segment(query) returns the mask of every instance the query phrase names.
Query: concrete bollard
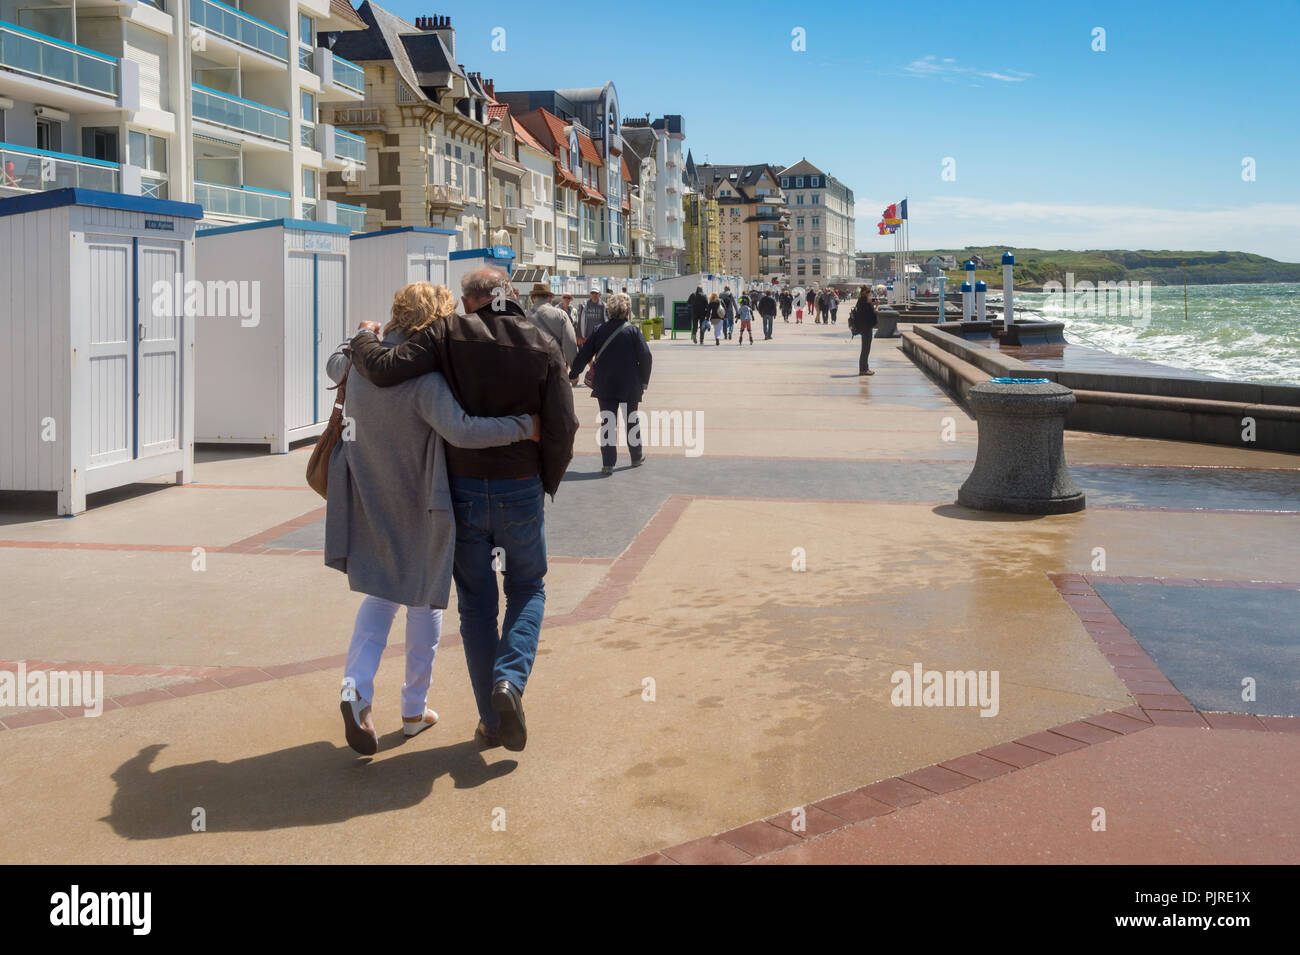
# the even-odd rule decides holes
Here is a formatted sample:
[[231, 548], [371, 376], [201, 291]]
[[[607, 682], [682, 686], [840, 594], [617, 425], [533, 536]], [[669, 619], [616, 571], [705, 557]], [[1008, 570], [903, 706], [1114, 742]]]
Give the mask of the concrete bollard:
[[975, 285], [975, 299], [976, 321], [983, 323], [986, 321], [986, 299], [987, 285], [983, 280], [979, 280]]
[[1076, 512], [1085, 509], [1085, 495], [1074, 483], [1064, 456], [1063, 439], [1065, 416], [1076, 401], [1071, 389], [1045, 379], [995, 378], [972, 387], [966, 396], [979, 424], [977, 458], [973, 470], [958, 492], [958, 504], [972, 509], [1021, 514], [1056, 514]]
[[874, 337], [878, 339], [883, 338], [895, 338], [900, 336], [897, 328], [899, 315], [896, 310], [889, 308], [882, 308], [877, 311], [877, 324]]

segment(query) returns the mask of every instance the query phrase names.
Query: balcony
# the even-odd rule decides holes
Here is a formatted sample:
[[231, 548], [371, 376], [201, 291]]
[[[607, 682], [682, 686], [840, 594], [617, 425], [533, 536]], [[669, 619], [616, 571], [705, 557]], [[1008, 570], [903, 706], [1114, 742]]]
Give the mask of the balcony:
[[357, 100], [364, 96], [365, 88], [364, 72], [361, 67], [335, 54], [327, 48], [319, 47], [315, 51], [312, 66], [303, 67], [310, 69], [314, 67], [315, 74], [319, 77], [321, 84], [320, 98], [324, 101]]
[[349, 108], [335, 108], [334, 113], [334, 125], [338, 127], [347, 126], [369, 128], [380, 130], [385, 130], [382, 118], [382, 110], [377, 107], [353, 107]]
[[314, 150], [317, 148], [316, 126], [310, 124], [300, 124], [300, 143], [303, 147]]
[[117, 99], [120, 88], [119, 64], [117, 59], [31, 31], [5, 21], [0, 21], [0, 67], [54, 84]]
[[298, 64], [300, 68], [308, 72], [314, 72], [314, 51], [311, 47], [300, 46], [298, 49]]
[[242, 47], [288, 63], [288, 34], [217, 0], [196, 0], [191, 9], [191, 23]]
[[291, 215], [291, 200], [289, 194], [247, 186], [233, 186], [196, 181], [194, 185], [195, 201], [202, 206], [207, 215], [224, 215], [252, 219], [269, 219], [286, 218]]
[[504, 222], [507, 227], [514, 228], [524, 228], [527, 224], [527, 210], [517, 207], [506, 207], [504, 214]]
[[288, 113], [198, 85], [193, 83], [193, 115], [195, 119], [287, 145], [289, 141], [289, 118]]
[[333, 150], [334, 158], [360, 166], [364, 166], [366, 162], [366, 144], [364, 139], [339, 129], [334, 129], [334, 146]]
[[27, 192], [44, 191], [72, 187], [117, 192], [120, 186], [120, 168], [118, 164], [55, 152], [0, 143], [0, 191], [15, 190]]
[[346, 226], [354, 233], [361, 233], [366, 231], [366, 208], [335, 202], [337, 224]]
[[434, 185], [425, 189], [425, 196], [436, 212], [458, 214], [465, 208], [465, 192], [457, 186], [450, 186]]

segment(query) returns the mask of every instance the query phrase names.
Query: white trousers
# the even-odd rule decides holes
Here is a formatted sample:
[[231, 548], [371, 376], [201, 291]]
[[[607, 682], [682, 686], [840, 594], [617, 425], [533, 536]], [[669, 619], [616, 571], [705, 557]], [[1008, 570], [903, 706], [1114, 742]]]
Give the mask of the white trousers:
[[[371, 703], [374, 695], [374, 681], [392, 624], [400, 605], [374, 596], [367, 596], [359, 608], [345, 666], [343, 690], [353, 689], [360, 700]], [[406, 608], [406, 674], [402, 692], [401, 713], [406, 718], [422, 717], [425, 711], [435, 657], [440, 638], [442, 610], [425, 606]]]

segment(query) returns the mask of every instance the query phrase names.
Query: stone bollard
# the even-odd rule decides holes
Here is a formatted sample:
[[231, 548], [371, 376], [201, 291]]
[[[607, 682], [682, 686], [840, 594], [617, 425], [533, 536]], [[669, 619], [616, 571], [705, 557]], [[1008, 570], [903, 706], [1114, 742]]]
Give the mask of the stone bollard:
[[973, 470], [958, 492], [958, 504], [974, 509], [1021, 514], [1060, 514], [1084, 510], [1085, 495], [1073, 482], [1063, 451], [1064, 418], [1076, 401], [1071, 389], [1045, 379], [995, 378], [971, 388], [967, 396], [979, 426], [977, 457]]
[[899, 315], [896, 310], [888, 308], [882, 308], [877, 310], [877, 325], [874, 337], [878, 339], [883, 338], [895, 338], [900, 336], [897, 327]]

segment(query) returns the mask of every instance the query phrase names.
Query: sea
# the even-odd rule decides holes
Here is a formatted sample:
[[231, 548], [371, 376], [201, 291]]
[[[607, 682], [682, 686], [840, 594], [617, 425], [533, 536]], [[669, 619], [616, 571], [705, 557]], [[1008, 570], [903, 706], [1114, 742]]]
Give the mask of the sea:
[[1064, 293], [1015, 292], [1017, 318], [1037, 317], [1064, 322], [1067, 341], [1127, 356], [1234, 380], [1300, 385], [1300, 283], [1193, 286], [1180, 286], [1156, 286], [1132, 291], [1127, 297], [1076, 294], [1070, 303]]

